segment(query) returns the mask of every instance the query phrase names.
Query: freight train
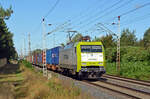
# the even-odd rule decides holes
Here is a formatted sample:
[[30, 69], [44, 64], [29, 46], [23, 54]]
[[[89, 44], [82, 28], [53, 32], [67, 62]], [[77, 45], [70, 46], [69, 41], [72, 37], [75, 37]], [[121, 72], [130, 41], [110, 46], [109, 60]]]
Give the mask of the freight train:
[[[74, 75], [78, 78], [80, 79], [91, 78], [97, 78], [101, 77], [101, 75], [105, 73], [105, 57], [104, 48], [101, 42], [79, 42], [75, 43], [71, 43], [65, 46], [66, 47], [61, 47], [59, 46], [51, 49], [47, 49], [46, 52], [46, 64], [47, 68], [53, 70], [68, 74]], [[42, 66], [43, 60], [42, 55], [43, 57], [42, 53], [40, 53], [32, 55], [32, 57], [28, 57], [28, 61], [32, 62], [35, 66], [36, 65]]]

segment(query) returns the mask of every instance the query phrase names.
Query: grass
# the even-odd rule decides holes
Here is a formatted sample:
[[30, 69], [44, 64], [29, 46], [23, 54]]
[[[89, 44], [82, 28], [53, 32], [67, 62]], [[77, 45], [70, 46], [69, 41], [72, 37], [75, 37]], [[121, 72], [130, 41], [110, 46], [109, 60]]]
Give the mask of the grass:
[[9, 74], [5, 75], [7, 74], [0, 75], [0, 83], [5, 82], [19, 82], [23, 80], [22, 74], [17, 72], [18, 73], [13, 74]]
[[140, 80], [146, 80], [150, 81], [150, 64], [147, 62], [121, 62], [121, 64], [120, 71], [116, 71], [116, 63], [107, 63], [106, 70], [107, 74], [110, 74], [117, 75], [125, 77], [132, 78]]
[[42, 76], [42, 73], [38, 73], [34, 71], [35, 70], [31, 67], [32, 66], [25, 61], [23, 61], [19, 64], [21, 65], [20, 68], [22, 72], [22, 76], [24, 79], [21, 85], [16, 86], [15, 90], [16, 94], [15, 95], [16, 99], [91, 99], [90, 96], [84, 93], [81, 93], [80, 89], [76, 87], [73, 85], [71, 86], [67, 84], [64, 85], [63, 82], [58, 79], [57, 76], [54, 76], [49, 80], [46, 78]]
[[22, 64], [26, 67], [32, 70], [34, 69], [31, 63], [27, 62], [26, 60], [22, 60], [21, 62], [20, 60], [21, 64]]

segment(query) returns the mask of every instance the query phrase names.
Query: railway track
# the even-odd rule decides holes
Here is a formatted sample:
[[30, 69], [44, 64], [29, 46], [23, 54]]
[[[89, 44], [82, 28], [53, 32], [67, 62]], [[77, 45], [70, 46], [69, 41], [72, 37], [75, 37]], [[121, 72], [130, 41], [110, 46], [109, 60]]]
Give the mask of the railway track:
[[144, 81], [133, 79], [121, 77], [110, 75], [103, 75], [101, 79], [100, 80], [95, 82], [91, 82], [91, 84], [98, 85], [99, 87], [99, 85], [110, 89], [116, 91], [117, 93], [120, 92], [125, 94], [131, 96], [142, 99], [150, 99], [150, 82], [148, 81]]
[[118, 95], [122, 95], [127, 97], [125, 98], [138, 99], [150, 99], [150, 94], [146, 92], [139, 90], [134, 89], [124, 86], [118, 85], [103, 81], [93, 81], [95, 82], [87, 81], [83, 81], [85, 82], [92, 85], [105, 89], [106, 89], [113, 92], [117, 93]]
[[104, 74], [106, 75], [101, 76], [107, 79], [111, 79], [118, 80], [126, 82], [129, 82], [135, 84], [142, 85], [148, 87], [150, 87], [150, 81], [146, 81], [138, 80], [129, 78], [121, 77], [112, 75], [108, 75]]

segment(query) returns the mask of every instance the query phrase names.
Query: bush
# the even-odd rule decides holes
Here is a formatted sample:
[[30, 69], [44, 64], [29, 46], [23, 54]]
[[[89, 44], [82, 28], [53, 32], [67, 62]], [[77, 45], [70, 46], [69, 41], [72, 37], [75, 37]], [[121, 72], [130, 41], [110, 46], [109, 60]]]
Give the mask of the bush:
[[[121, 53], [121, 57], [120, 55], [121, 61], [129, 62], [144, 61], [149, 61], [150, 59], [150, 51], [148, 50], [143, 49], [145, 48], [139, 47], [133, 47], [127, 46], [129, 47], [121, 47], [120, 51]], [[106, 60], [109, 62], [116, 62], [117, 50], [117, 48], [107, 48], [106, 51]]]
[[32, 69], [33, 69], [33, 68], [32, 64], [25, 60], [22, 60], [18, 63], [23, 63], [25, 67]]
[[121, 60], [129, 62], [144, 61], [147, 61], [148, 59], [148, 51], [143, 48], [137, 47], [128, 47], [127, 53], [123, 55], [123, 59]]
[[140, 62], [121, 62], [121, 64], [120, 71], [116, 71], [116, 64], [114, 63], [107, 63], [106, 69], [106, 73], [108, 74], [119, 75], [125, 77], [133, 78], [141, 80], [150, 80], [150, 76], [149, 78], [150, 72], [150, 64], [149, 66], [148, 62], [142, 62], [138, 61]]

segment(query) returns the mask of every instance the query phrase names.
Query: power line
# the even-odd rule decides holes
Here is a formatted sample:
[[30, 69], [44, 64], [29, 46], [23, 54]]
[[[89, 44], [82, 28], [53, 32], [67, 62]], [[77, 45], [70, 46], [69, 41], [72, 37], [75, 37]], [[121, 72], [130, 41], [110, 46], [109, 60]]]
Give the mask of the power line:
[[125, 6], [135, 0], [127, 0], [129, 1], [125, 2], [116, 8], [111, 10], [108, 12], [107, 12], [101, 16], [99, 16], [93, 20], [92, 20], [83, 26], [79, 28], [82, 28], [95, 21], [96, 21], [101, 18], [119, 9], [119, 8], [123, 8], [121, 7]]
[[[79, 19], [78, 22], [81, 18], [82, 19], [87, 16], [88, 13], [86, 12], [94, 12], [96, 10], [92, 9], [90, 11], [90, 7], [91, 9], [93, 5], [89, 6], [85, 9], [86, 10], [79, 13], [81, 14], [75, 15], [77, 16], [71, 19], [74, 19], [72, 22], [78, 19]], [[100, 7], [98, 6], [103, 6], [104, 5], [106, 1], [104, 2], [100, 5], [97, 5], [96, 8], [97, 9]], [[86, 13], [81, 13], [84, 12]], [[94, 7], [95, 7], [95, 6], [94, 5]]]
[[69, 25], [71, 24], [67, 22], [69, 21], [65, 22], [62, 24], [58, 26], [50, 32], [47, 34], [51, 34], [52, 33], [60, 30], [63, 29]]
[[149, 5], [150, 5], [150, 1], [149, 3], [143, 4], [143, 5], [131, 10], [121, 14], [120, 17], [121, 15], [121, 17], [126, 15], [137, 10]]
[[[98, 19], [91, 20], [92, 18], [100, 14], [104, 13], [108, 10], [111, 10], [109, 9], [114, 7], [123, 1], [124, 0], [120, 0], [116, 2], [110, 6], [101, 11], [100, 11], [92, 16], [83, 21], [76, 25], [80, 25], [86, 23], [88, 24], [85, 25], [79, 28], [80, 29], [83, 27], [84, 27], [93, 22], [97, 20]], [[87, 23], [87, 22], [88, 22], [89, 23]]]
[[110, 6], [101, 11], [101, 10], [97, 13], [93, 15], [93, 16], [88, 18], [85, 20], [84, 21], [86, 22], [91, 19], [93, 18], [91, 17], [94, 17], [100, 14], [104, 13], [109, 10], [111, 10], [109, 9], [114, 7], [123, 1], [124, 0], [120, 0]]
[[57, 0], [53, 6], [52, 6], [48, 12], [44, 17], [45, 18], [51, 13], [52, 13], [58, 4], [59, 4], [60, 0]]
[[125, 6], [134, 1], [135, 0], [129, 0], [125, 2], [118, 7], [114, 9], [113, 9], [101, 16], [97, 17], [97, 21], [100, 17], [101, 18], [117, 10]]
[[79, 29], [82, 29], [89, 24], [103, 17], [107, 14], [107, 15], [111, 13], [112, 11], [113, 13], [113, 10], [115, 11], [120, 8], [124, 6], [125, 6], [133, 1], [134, 0], [130, 0], [124, 3], [118, 7], [109, 11], [109, 12], [106, 13], [101, 16], [98, 17], [93, 20], [90, 21], [86, 24], [80, 27]]
[[[50, 9], [47, 13], [42, 20], [46, 18], [49, 14], [53, 12], [60, 1], [61, 0], [57, 0], [55, 3]], [[42, 21], [40, 21], [40, 22], [35, 29], [34, 32], [39, 29], [42, 23]]]
[[[84, 14], [81, 14], [78, 18], [83, 19], [79, 17], [83, 16]], [[116, 2], [114, 5], [110, 6], [110, 8], [116, 5], [115, 4], [117, 4]], [[107, 8], [103, 10], [103, 12], [108, 9]], [[68, 23], [68, 25], [67, 26], [69, 26], [71, 23]], [[120, 3], [122, 0], [119, 0]], [[62, 28], [60, 29], [64, 29], [65, 27]], [[99, 14], [99, 13], [96, 13], [96, 14]], [[77, 19], [77, 18], [75, 17]], [[88, 7], [89, 8], [89, 7]], [[89, 10], [89, 9], [88, 9]], [[87, 12], [87, 11], [86, 11]], [[73, 18], [74, 19], [74, 18]], [[73, 21], [72, 21], [73, 22]], [[79, 24], [80, 24], [80, 23]], [[57, 30], [57, 29], [56, 30]]]
[[148, 14], [147, 14], [143, 16], [137, 17], [132, 20], [130, 20], [122, 22], [122, 23], [126, 23], [124, 24], [122, 24], [122, 26], [134, 23], [136, 23], [143, 20], [150, 18], [150, 13]]
[[[80, 12], [80, 14], [73, 16], [71, 17], [73, 18], [70, 17], [69, 19], [73, 19], [74, 20], [69, 20], [68, 23], [67, 27], [68, 26], [70, 25], [74, 22], [75, 24], [76, 21], [75, 20], [79, 19], [78, 22], [80, 19], [84, 19], [82, 17], [86, 16], [87, 15], [87, 12], [91, 11], [89, 12], [93, 11], [89, 9], [93, 7], [92, 6], [88, 6], [85, 10], [84, 8], [85, 11]], [[104, 5], [106, 3], [104, 2], [102, 5]], [[82, 13], [82, 12], [86, 12], [86, 13]], [[66, 27], [61, 28], [64, 29]], [[98, 5], [97, 7], [99, 7]], [[98, 1], [99, 0], [97, 0], [97, 1]], [[97, 4], [97, 3], [96, 2], [96, 4]]]
[[[137, 10], [138, 10], [149, 5], [150, 5], [150, 1], [149, 3], [146, 3], [136, 8], [130, 10], [119, 15], [121, 17], [129, 14], [136, 11]], [[116, 19], [118, 16], [116, 16], [112, 18], [112, 20]]]

